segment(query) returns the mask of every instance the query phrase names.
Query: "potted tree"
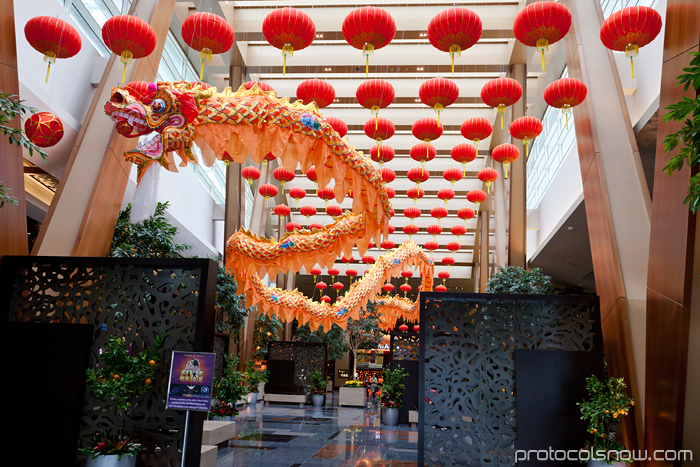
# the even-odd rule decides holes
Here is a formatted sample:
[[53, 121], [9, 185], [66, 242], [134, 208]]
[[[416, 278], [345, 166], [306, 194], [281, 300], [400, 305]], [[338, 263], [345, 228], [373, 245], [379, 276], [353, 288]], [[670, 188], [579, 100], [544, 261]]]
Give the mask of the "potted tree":
[[210, 418], [217, 420], [223, 420], [232, 421], [237, 413], [236, 404], [247, 395], [248, 391], [245, 375], [236, 369], [238, 366], [238, 357], [225, 356], [225, 367], [222, 376], [214, 382], [212, 396], [216, 401], [210, 411]]
[[631, 456], [625, 455], [623, 451], [627, 453], [624, 446], [615, 439], [614, 431], [617, 424], [623, 416], [628, 414], [635, 402], [624, 392], [625, 384], [623, 378], [608, 378], [602, 381], [595, 376], [590, 376], [585, 383], [589, 395], [587, 399], [577, 404], [580, 408], [583, 420], [589, 421], [587, 431], [592, 437], [583, 451], [588, 451], [588, 467], [597, 467], [609, 465], [621, 466], [631, 462]]
[[92, 440], [84, 443], [79, 452], [87, 455], [87, 466], [135, 466], [136, 457], [141, 450], [141, 444], [125, 431], [123, 424], [124, 413], [130, 410], [133, 399], [142, 394], [151, 388], [157, 364], [160, 359], [160, 353], [164, 340], [164, 335], [156, 336], [155, 348], [147, 348], [133, 354], [123, 338], [116, 336], [110, 336], [107, 346], [100, 355], [100, 360], [95, 368], [87, 370], [87, 381], [94, 396], [113, 403], [115, 411], [115, 425], [111, 433], [97, 433]]
[[326, 379], [323, 374], [320, 370], [314, 370], [310, 376], [310, 383], [312, 394], [312, 403], [314, 407], [321, 407], [324, 405], [324, 401], [327, 388], [327, 383]]
[[260, 370], [256, 369], [252, 359], [247, 362], [245, 375], [247, 387], [247, 404], [254, 405], [257, 403], [259, 387], [260, 383], [265, 383], [268, 381], [267, 370]]
[[403, 381], [406, 376], [408, 376], [403, 367], [399, 366], [393, 370], [386, 368], [384, 370], [384, 376], [381, 388], [382, 423], [388, 426], [395, 426], [398, 424], [399, 410], [402, 406], [402, 395], [405, 388]]

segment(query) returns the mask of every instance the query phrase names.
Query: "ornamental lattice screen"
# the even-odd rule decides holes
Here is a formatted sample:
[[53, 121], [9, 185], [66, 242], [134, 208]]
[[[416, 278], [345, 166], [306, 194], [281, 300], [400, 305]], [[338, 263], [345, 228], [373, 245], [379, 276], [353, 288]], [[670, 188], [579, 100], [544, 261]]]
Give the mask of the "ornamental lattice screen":
[[421, 293], [420, 331], [419, 438], [419, 466], [512, 466], [515, 462], [516, 427], [514, 385], [514, 350], [519, 349], [599, 352], [601, 361], [603, 350], [598, 298], [593, 296], [552, 296], [440, 293]]
[[[319, 370], [326, 376], [329, 343], [318, 343], [282, 341], [272, 341], [268, 343], [268, 352], [267, 357], [268, 361], [294, 361], [294, 372], [293, 381], [288, 382], [287, 384], [303, 388], [304, 393], [308, 396], [311, 394], [310, 375], [314, 370]], [[307, 396], [307, 402], [311, 398]]]
[[[136, 348], [153, 345], [156, 334], [166, 335], [162, 356], [152, 390], [142, 395], [132, 404], [133, 409], [125, 419], [127, 432], [134, 433], [142, 442], [145, 451], [138, 457], [143, 465], [180, 466], [184, 437], [185, 411], [164, 410], [172, 350], [211, 351], [214, 328], [214, 300], [217, 272], [216, 262], [206, 259], [130, 259], [62, 257], [22, 257], [4, 256], [0, 275], [0, 309], [8, 311], [3, 317], [7, 321], [53, 323], [81, 323], [94, 325], [90, 368], [94, 367], [98, 353], [107, 343], [108, 337], [115, 334], [123, 337]], [[88, 389], [83, 407], [81, 439], [88, 439], [94, 433], [114, 425], [115, 412], [112, 404], [93, 398]], [[203, 421], [207, 414], [191, 411], [188, 432], [187, 465], [198, 465]]]

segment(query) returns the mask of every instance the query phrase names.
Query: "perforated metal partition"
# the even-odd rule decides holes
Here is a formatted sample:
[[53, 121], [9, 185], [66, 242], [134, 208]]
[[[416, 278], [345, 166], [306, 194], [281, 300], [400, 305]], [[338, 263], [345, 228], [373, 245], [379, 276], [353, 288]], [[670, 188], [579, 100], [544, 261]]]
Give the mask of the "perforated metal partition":
[[[326, 377], [329, 344], [325, 343], [318, 343], [283, 341], [273, 341], [268, 343], [268, 361], [294, 361], [294, 376], [293, 381], [288, 382], [287, 384], [302, 388], [307, 397], [311, 393], [310, 378], [311, 371], [320, 370]], [[268, 391], [266, 385], [266, 392], [273, 392], [275, 387]]]
[[[206, 259], [134, 259], [55, 257], [22, 257], [4, 256], [0, 272], [0, 298], [1, 320], [30, 323], [78, 323], [94, 325], [91, 367], [95, 365], [99, 353], [112, 335], [122, 336], [135, 348], [154, 345], [156, 335], [163, 333], [166, 337], [158, 372], [153, 380], [153, 389], [136, 399], [124, 420], [128, 433], [135, 433], [145, 448], [139, 459], [145, 465], [180, 466], [185, 424], [185, 411], [164, 410], [172, 350], [192, 350], [211, 351], [214, 328], [214, 300], [217, 272], [216, 262]], [[112, 403], [93, 398], [88, 388], [83, 408], [81, 439], [88, 439], [95, 433], [115, 425], [115, 411]], [[204, 413], [191, 412], [188, 434], [187, 465], [198, 465]]]
[[545, 296], [440, 293], [421, 293], [420, 339], [419, 432], [419, 466], [513, 466], [516, 438], [514, 354], [515, 349], [560, 350], [598, 352], [602, 361], [603, 344], [600, 330], [598, 297], [589, 296]]

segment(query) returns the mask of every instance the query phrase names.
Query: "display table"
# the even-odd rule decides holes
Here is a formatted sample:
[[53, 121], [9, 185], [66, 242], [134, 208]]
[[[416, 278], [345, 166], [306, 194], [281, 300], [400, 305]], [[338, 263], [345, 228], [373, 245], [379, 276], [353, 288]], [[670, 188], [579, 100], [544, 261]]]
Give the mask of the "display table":
[[365, 407], [366, 392], [366, 388], [362, 387], [357, 388], [351, 387], [339, 387], [339, 406], [352, 406]]

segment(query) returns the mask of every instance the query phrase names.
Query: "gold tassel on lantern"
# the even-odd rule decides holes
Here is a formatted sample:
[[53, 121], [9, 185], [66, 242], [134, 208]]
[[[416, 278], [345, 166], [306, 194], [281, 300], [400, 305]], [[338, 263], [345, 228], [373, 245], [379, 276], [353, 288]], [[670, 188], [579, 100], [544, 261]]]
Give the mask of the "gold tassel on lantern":
[[284, 57], [283, 62], [283, 76], [287, 75], [286, 74], [286, 64], [287, 54], [288, 54], [293, 57], [293, 52], [294, 50], [292, 45], [290, 44], [285, 44], [282, 49], [283, 57]]
[[458, 44], [454, 44], [450, 46], [449, 51], [451, 57], [452, 65], [452, 73], [454, 76], [454, 68], [455, 54], [456, 54], [461, 57], [461, 48]]
[[121, 61], [124, 65], [122, 77], [122, 83], [126, 82], [125, 81], [125, 77], [126, 69], [127, 65], [131, 64], [133, 59], [133, 55], [131, 51], [127, 50], [125, 50], [121, 52]]
[[200, 52], [201, 63], [200, 70], [199, 80], [202, 81], [203, 77], [204, 62], [207, 61], [211, 61], [212, 59], [212, 51], [208, 48], [203, 48]]
[[56, 54], [50, 51], [48, 51], [44, 53], [44, 59], [48, 64], [48, 65], [45, 82], [48, 83], [49, 76], [50, 70], [51, 65], [56, 62]]
[[366, 59], [366, 76], [368, 76], [369, 62], [369, 57], [374, 51], [374, 46], [373, 44], [365, 43], [363, 46], [362, 52]]

